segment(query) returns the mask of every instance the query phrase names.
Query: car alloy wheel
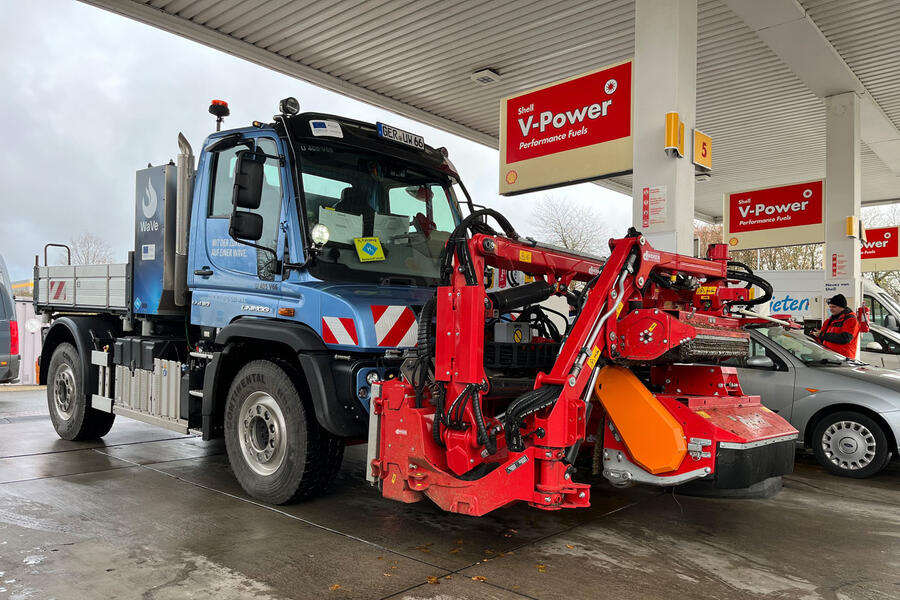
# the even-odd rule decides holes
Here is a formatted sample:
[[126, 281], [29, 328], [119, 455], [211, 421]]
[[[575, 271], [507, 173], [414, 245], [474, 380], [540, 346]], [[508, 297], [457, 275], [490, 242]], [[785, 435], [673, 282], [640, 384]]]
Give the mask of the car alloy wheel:
[[857, 470], [862, 469], [869, 465], [875, 458], [877, 449], [876, 439], [872, 432], [863, 425], [857, 422], [848, 420], [842, 420], [833, 423], [823, 433], [821, 443], [826, 458], [834, 465], [841, 469], [850, 470]]

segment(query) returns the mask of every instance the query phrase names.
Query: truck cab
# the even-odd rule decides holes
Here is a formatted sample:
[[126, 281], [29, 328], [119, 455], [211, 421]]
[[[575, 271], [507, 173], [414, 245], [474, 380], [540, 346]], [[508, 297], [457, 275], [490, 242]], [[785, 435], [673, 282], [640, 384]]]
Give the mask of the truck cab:
[[[68, 439], [103, 436], [117, 414], [184, 431], [198, 431], [207, 439], [225, 437], [229, 458], [238, 480], [252, 496], [279, 504], [319, 492], [338, 468], [345, 441], [365, 437], [372, 382], [399, 377], [403, 352], [418, 344], [418, 317], [441, 277], [441, 250], [461, 219], [459, 197], [469, 198], [445, 150], [429, 147], [421, 137], [380, 123], [371, 124], [320, 113], [299, 113], [297, 100], [286, 99], [272, 122], [212, 133], [203, 143], [195, 170], [191, 147], [181, 135], [179, 161], [137, 172], [134, 251], [126, 264], [100, 267], [36, 267], [36, 307], [46, 322], [41, 369], [56, 432]], [[209, 111], [222, 119], [228, 106], [214, 102]], [[104, 287], [90, 302], [82, 290]]]
[[[188, 280], [191, 297], [191, 323], [203, 327], [222, 328], [237, 319], [248, 317], [284, 320], [309, 326], [332, 350], [384, 353], [385, 349], [414, 345], [416, 340], [385, 327], [392, 320], [399, 321], [404, 308], [421, 305], [433, 292], [427, 289], [437, 284], [440, 252], [460, 217], [453, 180], [444, 156], [429, 148], [417, 149], [379, 137], [377, 127], [318, 114], [300, 114], [286, 120], [287, 136], [280, 133], [285, 127], [261, 126], [227, 132], [209, 137], [200, 156], [192, 209]], [[250, 148], [265, 155], [259, 207], [238, 212], [258, 215], [263, 226], [252, 247], [231, 236], [235, 174], [238, 157]], [[383, 323], [373, 317], [372, 307], [392, 308]], [[314, 232], [324, 237], [314, 240]]]

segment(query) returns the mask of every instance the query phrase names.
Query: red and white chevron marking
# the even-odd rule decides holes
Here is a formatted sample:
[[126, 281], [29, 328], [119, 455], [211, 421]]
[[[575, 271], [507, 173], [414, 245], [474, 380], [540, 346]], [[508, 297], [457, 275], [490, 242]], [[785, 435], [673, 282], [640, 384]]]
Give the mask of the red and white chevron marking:
[[358, 345], [358, 337], [353, 318], [327, 317], [322, 317], [322, 337], [324, 342], [330, 344], [353, 345]]
[[67, 294], [66, 281], [60, 280], [50, 280], [49, 284], [51, 299], [56, 300], [67, 301]]
[[371, 308], [373, 316], [376, 338], [376, 342], [379, 347], [408, 347], [415, 346], [417, 342], [417, 323], [415, 314], [409, 306], [396, 305], [382, 306], [373, 305]]

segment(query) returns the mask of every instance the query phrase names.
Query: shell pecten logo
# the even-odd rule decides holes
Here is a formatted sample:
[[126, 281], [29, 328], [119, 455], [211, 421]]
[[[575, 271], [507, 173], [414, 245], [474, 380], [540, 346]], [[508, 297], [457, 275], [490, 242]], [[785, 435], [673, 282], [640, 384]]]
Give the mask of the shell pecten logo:
[[739, 242], [738, 238], [737, 237], [733, 237], [729, 239], [729, 245], [732, 246], [736, 246]]
[[509, 171], [508, 171], [505, 178], [507, 183], [509, 184], [513, 184], [517, 181], [518, 175], [516, 170], [511, 170]]

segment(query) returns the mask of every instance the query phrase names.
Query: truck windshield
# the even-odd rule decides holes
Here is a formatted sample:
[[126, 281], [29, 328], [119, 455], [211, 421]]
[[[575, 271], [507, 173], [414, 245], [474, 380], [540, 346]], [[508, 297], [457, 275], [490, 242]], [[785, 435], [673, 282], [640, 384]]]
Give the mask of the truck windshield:
[[423, 166], [405, 163], [389, 157], [336, 144], [303, 142], [298, 146], [309, 232], [318, 224], [328, 228], [328, 241], [311, 267], [311, 273], [322, 280], [415, 285], [436, 285], [439, 278], [439, 256], [458, 219], [457, 205], [450, 178], [439, 171]]

